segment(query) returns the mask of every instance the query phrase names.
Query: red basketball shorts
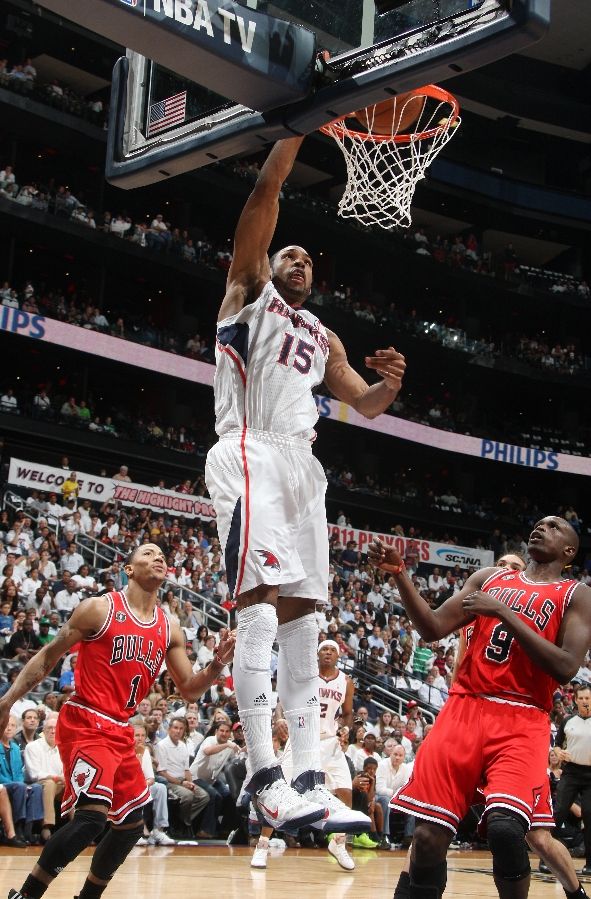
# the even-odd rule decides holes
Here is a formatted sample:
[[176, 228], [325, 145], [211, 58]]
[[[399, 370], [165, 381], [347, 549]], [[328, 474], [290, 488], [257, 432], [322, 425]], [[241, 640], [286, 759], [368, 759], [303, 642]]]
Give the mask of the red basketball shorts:
[[62, 815], [72, 809], [82, 793], [91, 800], [100, 800], [109, 804], [108, 818], [114, 823], [121, 823], [131, 811], [150, 802], [149, 789], [134, 750], [134, 735], [132, 726], [117, 723], [112, 719], [68, 702], [61, 708], [56, 733], [56, 740], [64, 768], [65, 788], [61, 805]]
[[454, 833], [471, 805], [477, 787], [484, 794], [485, 806], [484, 818], [491, 809], [511, 810], [521, 816], [529, 826], [552, 826], [547, 770], [550, 733], [547, 714], [535, 708], [490, 700], [476, 696], [452, 694], [443, 708], [433, 728], [419, 749], [410, 781], [396, 792], [390, 803], [393, 808], [446, 827]]

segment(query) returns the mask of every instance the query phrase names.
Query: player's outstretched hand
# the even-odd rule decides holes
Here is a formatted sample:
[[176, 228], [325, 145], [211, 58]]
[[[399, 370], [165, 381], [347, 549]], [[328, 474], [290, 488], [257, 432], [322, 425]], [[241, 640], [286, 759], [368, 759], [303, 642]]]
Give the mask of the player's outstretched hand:
[[220, 631], [220, 640], [216, 652], [219, 661], [225, 665], [232, 661], [235, 647], [235, 631], [230, 631], [223, 627]]
[[369, 544], [368, 551], [368, 558], [371, 564], [387, 572], [399, 573], [403, 560], [400, 554], [392, 547], [387, 547], [380, 540], [376, 538]]
[[365, 357], [366, 366], [371, 369], [376, 371], [383, 379], [387, 386], [394, 390], [399, 390], [401, 385], [406, 366], [404, 356], [396, 351], [392, 346], [385, 349], [377, 349], [375, 356]]
[[474, 615], [480, 615], [486, 617], [493, 617], [497, 618], [501, 617], [501, 611], [507, 608], [496, 599], [483, 591], [477, 590], [465, 597], [462, 602], [463, 609], [467, 614]]

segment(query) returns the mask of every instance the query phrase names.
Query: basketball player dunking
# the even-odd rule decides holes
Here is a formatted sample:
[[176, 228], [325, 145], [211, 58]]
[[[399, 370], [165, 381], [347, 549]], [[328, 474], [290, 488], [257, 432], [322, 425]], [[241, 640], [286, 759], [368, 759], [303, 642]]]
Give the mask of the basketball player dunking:
[[[259, 814], [274, 828], [295, 828], [322, 819], [331, 832], [354, 828], [359, 818], [325, 788], [320, 761], [316, 603], [327, 601], [328, 549], [324, 500], [327, 479], [310, 449], [318, 416], [311, 389], [324, 381], [333, 394], [370, 419], [387, 409], [398, 393], [405, 367], [403, 357], [392, 348], [379, 351], [365, 363], [381, 376], [371, 387], [349, 366], [342, 342], [302, 307], [311, 292], [313, 260], [301, 246], [286, 246], [269, 259], [267, 254], [277, 224], [280, 188], [292, 169], [302, 138], [291, 138], [274, 145], [237, 224], [233, 258], [218, 319], [214, 391], [218, 442], [208, 453], [205, 478], [215, 509], [230, 589], [237, 600], [237, 637], [233, 677], [253, 775], [250, 785]], [[270, 680], [271, 651], [276, 638], [279, 644], [278, 691], [288, 724], [294, 763], [293, 784], [288, 786], [274, 756], [271, 733]]]
[[[160, 672], [164, 660], [182, 697], [193, 702], [214, 682], [233, 653], [234, 639], [223, 631], [214, 661], [195, 675], [186, 654], [184, 637], [178, 625], [171, 624], [156, 603], [158, 589], [166, 578], [166, 559], [156, 544], [143, 544], [130, 555], [124, 568], [130, 582], [125, 590], [86, 600], [77, 607], [53, 641], [45, 646], [27, 663], [8, 692], [0, 699], [0, 734], [4, 731], [12, 704], [36, 686], [74, 644], [80, 644], [74, 692], [60, 710], [56, 735], [66, 783], [61, 812], [76, 811], [71, 821], [54, 833], [43, 849], [41, 856], [19, 891], [11, 890], [8, 899], [41, 899], [53, 879], [103, 832], [108, 819], [111, 827], [94, 852], [88, 877], [79, 894], [80, 899], [98, 899], [143, 832], [142, 807], [152, 799], [134, 749], [134, 732], [128, 721]], [[197, 789], [193, 783], [185, 782], [187, 789]]]
[[[424, 602], [405, 573], [401, 555], [376, 540], [369, 550], [370, 561], [394, 575], [402, 602], [420, 634], [428, 640], [436, 640], [471, 623], [475, 626], [448, 700], [417, 757], [412, 778], [392, 799], [392, 807], [419, 817], [413, 840], [409, 894], [412, 899], [440, 899], [446, 884], [446, 851], [459, 823], [469, 809], [475, 790], [481, 786], [485, 797], [484, 822], [493, 859], [493, 876], [501, 899], [524, 899], [529, 891], [530, 868], [524, 837], [533, 821], [547, 781], [546, 768], [550, 734], [548, 716], [556, 686], [574, 677], [591, 641], [590, 588], [574, 580], [562, 580], [562, 569], [573, 561], [578, 549], [578, 536], [566, 520], [550, 515], [537, 523], [529, 538], [528, 551], [531, 560], [524, 573], [487, 568], [472, 575], [461, 590], [434, 612]], [[462, 742], [462, 751], [457, 753], [457, 738]]]

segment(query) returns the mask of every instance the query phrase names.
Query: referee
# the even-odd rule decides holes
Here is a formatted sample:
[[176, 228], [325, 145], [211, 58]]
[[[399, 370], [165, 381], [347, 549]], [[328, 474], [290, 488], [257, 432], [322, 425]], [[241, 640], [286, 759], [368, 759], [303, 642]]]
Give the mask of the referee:
[[558, 832], [565, 823], [574, 800], [580, 795], [586, 861], [581, 873], [585, 875], [591, 875], [591, 687], [587, 684], [578, 684], [574, 692], [577, 712], [564, 719], [558, 730], [555, 743], [555, 750], [563, 764], [563, 772], [557, 786], [555, 817]]

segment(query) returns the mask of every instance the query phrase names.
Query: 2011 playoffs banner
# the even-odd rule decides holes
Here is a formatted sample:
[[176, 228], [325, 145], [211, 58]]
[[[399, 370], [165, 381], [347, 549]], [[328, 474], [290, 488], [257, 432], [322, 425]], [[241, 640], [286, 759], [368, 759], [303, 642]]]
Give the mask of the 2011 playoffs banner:
[[362, 553], [366, 553], [369, 543], [378, 538], [388, 546], [393, 546], [404, 558], [408, 554], [414, 555], [419, 563], [425, 563], [443, 568], [452, 567], [458, 564], [464, 569], [469, 567], [480, 568], [494, 565], [494, 556], [492, 551], [479, 548], [472, 548], [436, 542], [384, 533], [368, 531], [328, 524], [328, 533], [329, 539], [337, 536], [344, 547], [348, 541], [356, 541], [358, 550]]

